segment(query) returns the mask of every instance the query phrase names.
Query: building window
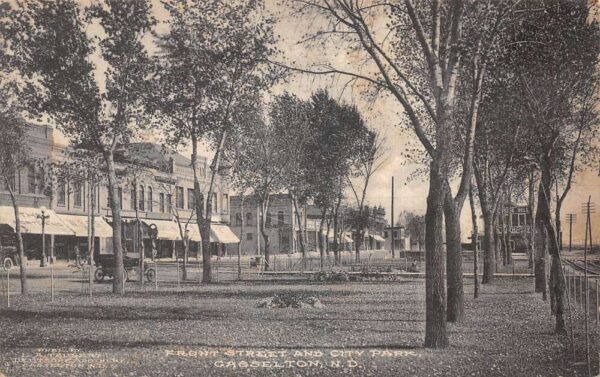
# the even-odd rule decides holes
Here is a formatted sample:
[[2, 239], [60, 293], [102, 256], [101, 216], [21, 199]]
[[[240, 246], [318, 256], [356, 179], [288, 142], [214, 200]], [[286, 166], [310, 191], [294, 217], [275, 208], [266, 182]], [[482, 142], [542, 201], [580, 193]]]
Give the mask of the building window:
[[148, 188], [147, 197], [147, 211], [149, 212], [153, 212], [153, 191], [152, 187], [149, 186]]
[[253, 233], [247, 233], [246, 238], [247, 241], [252, 241], [253, 239]]
[[249, 211], [246, 215], [246, 225], [252, 225], [252, 213], [250, 212]]
[[212, 213], [217, 213], [218, 209], [217, 194], [218, 193], [213, 193], [212, 196], [212, 201], [211, 205]]
[[139, 210], [144, 211], [145, 209], [145, 191], [144, 186], [140, 185], [139, 190], [139, 202], [138, 207], [139, 205]]
[[229, 199], [227, 194], [222, 194], [222, 198], [221, 209], [222, 213], [227, 214], [228, 212], [229, 204], [228, 206], [228, 201]]
[[519, 218], [518, 214], [512, 214], [512, 221], [511, 226], [519, 226]]
[[188, 196], [188, 209], [193, 210], [195, 207], [195, 202], [194, 189], [187, 188], [189, 189], [187, 190]]
[[386, 238], [388, 238], [388, 232], [386, 231], [384, 231], [384, 238], [388, 239]]
[[526, 215], [524, 214], [519, 214], [519, 226], [525, 226], [526, 224]]
[[284, 221], [284, 213], [283, 211], [279, 211], [278, 214], [278, 226], [280, 227], [284, 226], [285, 222]]
[[241, 213], [237, 212], [235, 218], [236, 216], [236, 224], [237, 226], [241, 226], [242, 224], [242, 217]]
[[81, 207], [82, 205], [82, 192], [83, 187], [81, 183], [76, 181], [73, 185], [74, 199], [74, 206], [77, 207]]
[[45, 179], [44, 170], [41, 168], [40, 168], [37, 173], [38, 188], [38, 192], [41, 194], [44, 194], [45, 183]]
[[272, 226], [272, 214], [269, 212], [268, 211], [265, 221], [265, 227], [267, 228], [271, 228]]
[[176, 186], [176, 208], [183, 209], [184, 207], [184, 191], [183, 187]]
[[166, 203], [167, 212], [169, 212], [169, 214], [172, 210], [172, 194], [167, 194], [166, 199], [167, 197], [167, 205]]
[[159, 211], [162, 213], [166, 212], [165, 211], [165, 195], [164, 193], [160, 193], [159, 196]]
[[118, 204], [120, 209], [123, 209], [123, 192], [122, 188], [118, 188]]
[[65, 183], [63, 179], [59, 179], [58, 183], [56, 184], [58, 185], [57, 190], [57, 204], [60, 206], [65, 206], [66, 202], [66, 192]]
[[130, 192], [130, 208], [131, 210], [135, 210], [136, 209], [137, 195], [136, 191], [137, 192], [135, 187], [131, 187]]
[[35, 193], [36, 185], [36, 176], [34, 167], [30, 166], [28, 167], [27, 168], [27, 178], [28, 186], [27, 184], [28, 189], [28, 193]]

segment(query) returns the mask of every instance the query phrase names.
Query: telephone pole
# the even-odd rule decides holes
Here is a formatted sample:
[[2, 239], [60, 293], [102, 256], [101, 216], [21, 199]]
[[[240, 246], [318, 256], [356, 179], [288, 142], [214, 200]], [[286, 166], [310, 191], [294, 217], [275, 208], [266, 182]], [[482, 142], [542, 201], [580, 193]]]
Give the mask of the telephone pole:
[[569, 252], [572, 252], [572, 226], [575, 221], [576, 223], [576, 214], [569, 213], [568, 215], [567, 213], [567, 220], [569, 223]]

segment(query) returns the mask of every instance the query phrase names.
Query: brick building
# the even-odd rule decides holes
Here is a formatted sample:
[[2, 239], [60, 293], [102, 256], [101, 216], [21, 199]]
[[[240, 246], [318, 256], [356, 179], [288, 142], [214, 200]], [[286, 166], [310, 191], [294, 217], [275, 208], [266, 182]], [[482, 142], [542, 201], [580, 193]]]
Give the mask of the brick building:
[[[200, 237], [193, 213], [194, 204], [193, 189], [193, 172], [190, 160], [179, 153], [162, 153], [159, 146], [149, 143], [136, 143], [116, 152], [115, 156], [119, 186], [118, 192], [123, 222], [123, 244], [128, 251], [134, 251], [136, 212], [143, 229], [154, 223], [158, 229], [158, 257], [173, 257], [177, 251], [181, 251], [183, 243], [181, 233], [187, 227], [193, 256], [198, 252]], [[15, 175], [15, 189], [23, 224], [24, 245], [28, 258], [38, 259], [41, 254], [41, 221], [37, 217], [41, 207], [46, 207], [47, 223], [53, 225], [46, 227], [47, 255], [63, 259], [73, 258], [76, 245], [83, 252], [87, 250], [88, 216], [95, 218], [95, 253], [112, 253], [112, 236], [111, 219], [106, 182], [100, 177], [100, 184], [93, 185], [88, 181], [58, 173], [52, 180], [44, 170], [44, 164], [32, 163], [21, 168]], [[33, 159], [49, 164], [66, 161], [65, 146], [55, 142], [54, 130], [50, 127], [30, 124], [26, 130]], [[229, 219], [229, 189], [224, 181], [218, 176], [213, 197], [213, 233], [210, 238], [215, 244], [237, 242], [237, 238], [228, 227]], [[0, 223], [4, 232], [14, 231], [14, 217], [11, 200], [6, 186], [0, 183]], [[200, 157], [197, 164], [201, 186], [207, 188], [208, 175], [206, 159]], [[150, 245], [147, 232], [143, 231], [144, 244]], [[89, 204], [92, 197], [95, 205]]]

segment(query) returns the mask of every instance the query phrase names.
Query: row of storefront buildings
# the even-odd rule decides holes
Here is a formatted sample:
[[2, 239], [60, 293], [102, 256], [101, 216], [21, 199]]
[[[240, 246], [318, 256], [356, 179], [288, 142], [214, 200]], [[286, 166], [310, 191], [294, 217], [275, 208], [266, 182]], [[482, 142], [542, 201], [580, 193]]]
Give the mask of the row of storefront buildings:
[[[55, 178], [43, 167], [68, 161], [66, 146], [59, 143], [52, 127], [30, 124], [27, 130], [32, 162], [20, 168], [14, 178], [13, 187], [20, 210], [21, 229], [28, 259], [40, 259], [42, 249], [42, 231], [46, 238], [46, 254], [53, 259], [74, 259], [77, 253], [86, 254], [88, 249], [88, 239], [90, 219], [94, 222], [94, 252], [100, 254], [112, 253], [111, 211], [109, 205], [106, 183], [93, 184], [84, 179], [54, 171]], [[150, 143], [135, 143], [116, 153], [117, 171], [120, 180], [118, 194], [123, 222], [123, 243], [127, 252], [136, 251], [137, 218], [141, 221], [143, 244], [149, 246], [151, 241], [147, 230], [152, 224], [159, 230], [156, 255], [149, 255], [151, 248], [145, 247], [148, 257], [173, 258], [183, 253], [183, 235], [190, 240], [190, 257], [198, 257], [201, 240], [194, 214], [193, 170], [190, 159], [179, 153], [165, 152], [158, 145]], [[212, 201], [211, 249], [213, 254], [220, 255], [237, 253], [238, 246], [244, 255], [261, 254], [265, 249], [261, 241], [260, 216], [254, 197], [245, 198], [243, 209], [240, 198], [232, 195], [225, 178], [218, 175]], [[313, 206], [304, 206], [297, 217], [289, 196], [284, 194], [272, 194], [265, 230], [269, 235], [271, 252], [291, 254], [300, 251], [299, 242], [300, 236], [298, 218], [302, 221], [307, 251], [317, 251], [321, 212]], [[15, 218], [8, 187], [0, 182], [0, 247], [14, 240]], [[381, 207], [373, 228], [366, 231], [362, 248], [377, 250], [386, 248], [384, 211]], [[196, 166], [201, 186], [207, 189], [208, 173], [207, 160], [201, 157]], [[348, 230], [340, 234], [339, 241], [342, 250], [352, 250], [353, 236]], [[323, 231], [323, 236], [330, 244], [333, 240], [333, 231], [330, 226]], [[42, 215], [45, 219], [42, 230]]]

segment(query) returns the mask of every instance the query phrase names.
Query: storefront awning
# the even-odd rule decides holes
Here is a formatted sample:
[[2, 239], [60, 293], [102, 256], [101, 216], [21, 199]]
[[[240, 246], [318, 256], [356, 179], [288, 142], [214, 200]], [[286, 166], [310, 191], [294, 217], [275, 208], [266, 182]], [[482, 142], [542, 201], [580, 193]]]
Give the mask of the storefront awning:
[[[41, 214], [40, 208], [25, 207], [19, 207], [20, 229], [22, 233], [37, 234], [42, 234], [42, 220], [36, 216]], [[62, 221], [56, 213], [50, 209], [46, 209], [44, 213], [46, 217], [44, 230], [45, 234], [54, 235], [75, 235], [75, 231]], [[14, 229], [16, 228], [15, 221], [14, 210], [12, 206], [0, 206], [0, 223], [8, 225]]]
[[198, 226], [196, 223], [192, 223], [188, 225], [188, 235], [190, 240], [193, 241], [197, 242], [201, 242], [201, 237]]
[[[88, 217], [83, 215], [79, 215], [57, 214], [58, 217], [72, 229], [77, 237], [88, 237]], [[102, 217], [96, 216], [94, 223], [94, 233], [96, 237], [100, 237], [107, 238], [113, 236], [112, 228]]]
[[375, 234], [377, 235], [373, 235], [373, 239], [376, 241], [381, 242], [385, 242], [385, 240], [382, 236]]
[[216, 242], [225, 244], [230, 243], [239, 243], [240, 241], [239, 239], [231, 229], [229, 226], [221, 224], [211, 224], [211, 228], [210, 241], [212, 242]]
[[[163, 240], [182, 240], [181, 235], [178, 224], [174, 221], [162, 220], [157, 220], [143, 219], [142, 221], [149, 226], [155, 224], [158, 230], [158, 234], [157, 238]], [[186, 225], [182, 224], [182, 228]]]

